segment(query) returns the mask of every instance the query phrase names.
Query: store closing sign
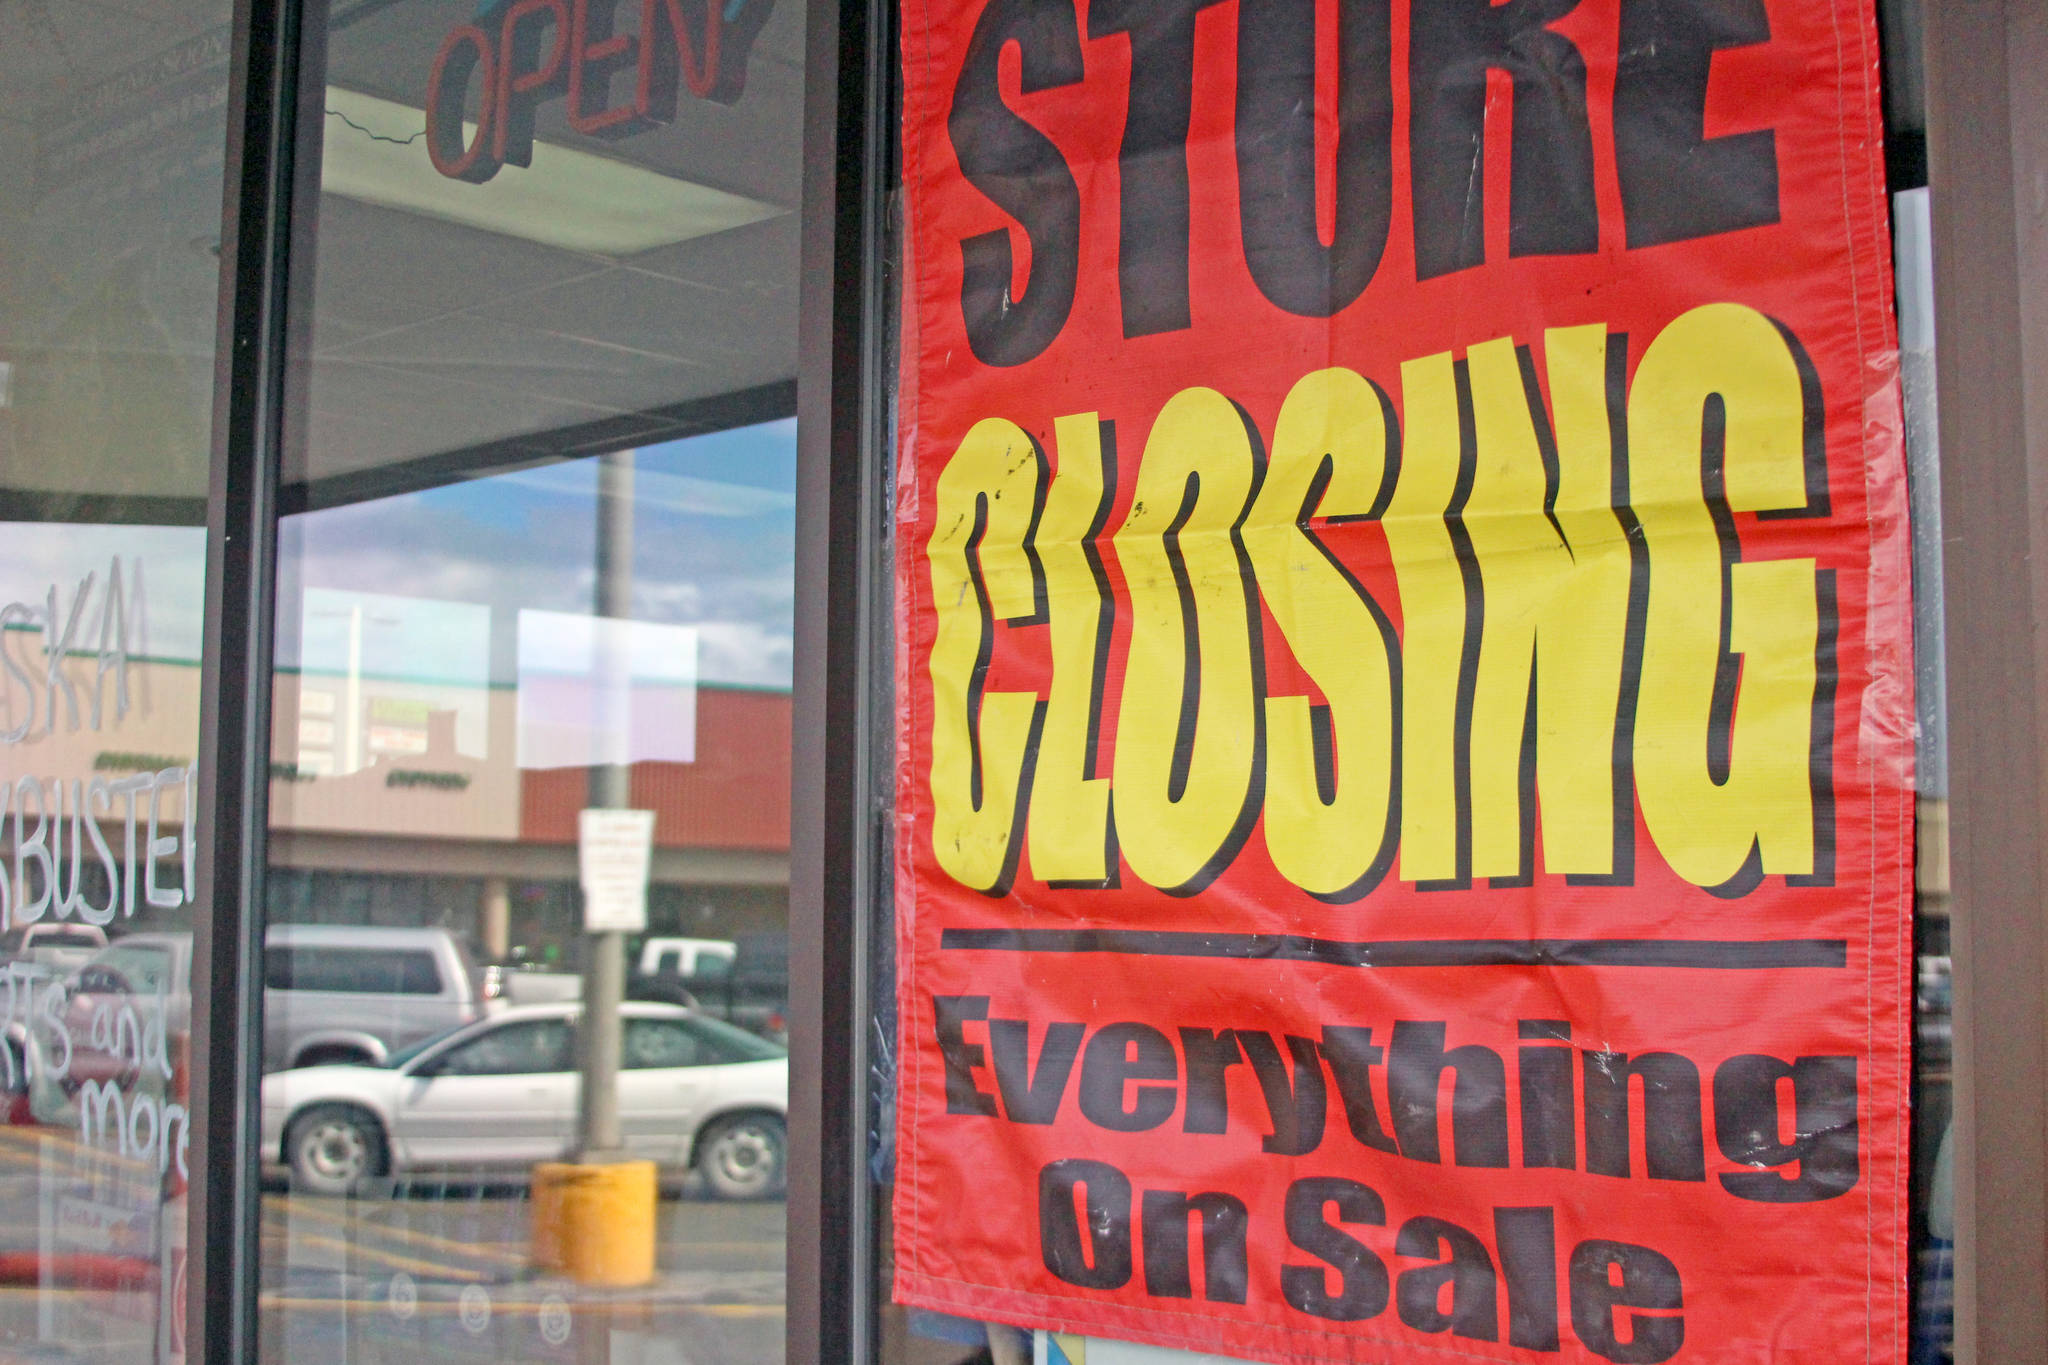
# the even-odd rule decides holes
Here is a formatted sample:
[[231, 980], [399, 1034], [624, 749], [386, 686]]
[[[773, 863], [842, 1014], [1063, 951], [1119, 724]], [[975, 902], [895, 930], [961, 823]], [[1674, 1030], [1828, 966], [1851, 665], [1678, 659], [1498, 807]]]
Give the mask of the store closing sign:
[[904, 22], [907, 275], [898, 523], [899, 694], [897, 1300], [969, 1316], [1275, 1360], [1891, 1361], [1903, 1356], [1912, 709], [1908, 563], [1872, 14], [1847, 0], [907, 0]]

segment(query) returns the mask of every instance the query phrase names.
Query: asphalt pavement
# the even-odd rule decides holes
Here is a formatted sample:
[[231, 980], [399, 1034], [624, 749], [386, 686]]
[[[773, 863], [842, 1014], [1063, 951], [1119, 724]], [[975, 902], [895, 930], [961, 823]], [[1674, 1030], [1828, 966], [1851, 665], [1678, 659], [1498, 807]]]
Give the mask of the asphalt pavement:
[[780, 1203], [725, 1203], [685, 1196], [663, 1198], [657, 1221], [657, 1278], [649, 1287], [625, 1291], [583, 1290], [560, 1276], [534, 1274], [527, 1265], [528, 1202], [522, 1190], [416, 1184], [394, 1188], [385, 1198], [343, 1200], [279, 1194], [263, 1199], [262, 1359], [269, 1365], [393, 1365], [399, 1362], [600, 1362], [609, 1365], [772, 1365], [782, 1359], [784, 1324], [784, 1206]]
[[[262, 1200], [260, 1350], [263, 1365], [482, 1365], [777, 1365], [783, 1356], [785, 1205], [777, 1202], [723, 1202], [704, 1198], [694, 1178], [664, 1192], [657, 1214], [657, 1275], [652, 1285], [625, 1291], [592, 1291], [529, 1266], [530, 1205], [525, 1187], [437, 1181], [389, 1182], [355, 1199], [309, 1197], [274, 1188]], [[66, 1133], [0, 1125], [0, 1365], [152, 1365], [180, 1357], [166, 1314], [182, 1290], [174, 1271], [182, 1261], [183, 1197], [168, 1201], [154, 1164], [84, 1147]]]

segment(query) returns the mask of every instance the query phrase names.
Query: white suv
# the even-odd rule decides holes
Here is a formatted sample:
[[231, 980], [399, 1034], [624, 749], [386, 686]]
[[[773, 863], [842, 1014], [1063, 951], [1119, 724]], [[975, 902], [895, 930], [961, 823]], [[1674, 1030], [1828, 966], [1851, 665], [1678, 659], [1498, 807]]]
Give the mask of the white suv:
[[369, 927], [289, 924], [269, 929], [264, 956], [264, 1005], [265, 1069], [344, 1063], [376, 1064], [399, 1049], [483, 1017], [494, 986], [459, 938], [447, 929]]

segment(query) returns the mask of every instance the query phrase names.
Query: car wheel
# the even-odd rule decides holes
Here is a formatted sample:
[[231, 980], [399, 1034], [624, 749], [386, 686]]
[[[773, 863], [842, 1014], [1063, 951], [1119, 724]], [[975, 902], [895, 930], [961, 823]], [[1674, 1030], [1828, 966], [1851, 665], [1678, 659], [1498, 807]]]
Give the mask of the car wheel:
[[699, 1139], [695, 1161], [711, 1194], [722, 1199], [753, 1199], [770, 1197], [783, 1192], [786, 1174], [786, 1129], [782, 1120], [771, 1115], [751, 1114], [716, 1121]]
[[383, 1134], [375, 1119], [358, 1109], [332, 1105], [313, 1108], [295, 1119], [287, 1132], [286, 1151], [294, 1188], [310, 1194], [340, 1196], [351, 1194], [362, 1180], [383, 1173], [386, 1155]]

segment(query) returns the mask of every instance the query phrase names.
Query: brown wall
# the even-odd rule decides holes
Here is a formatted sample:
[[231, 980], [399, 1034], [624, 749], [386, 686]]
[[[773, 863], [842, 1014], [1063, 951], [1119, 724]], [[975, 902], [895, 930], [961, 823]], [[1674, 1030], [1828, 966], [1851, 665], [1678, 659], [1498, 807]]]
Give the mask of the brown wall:
[[[786, 850], [790, 842], [791, 699], [788, 694], [704, 688], [698, 694], [696, 757], [693, 763], [640, 763], [632, 771], [631, 800], [636, 808], [655, 810], [657, 846], [735, 849]], [[574, 843], [577, 814], [587, 803], [588, 769], [531, 770], [522, 774], [519, 838], [527, 841]]]

